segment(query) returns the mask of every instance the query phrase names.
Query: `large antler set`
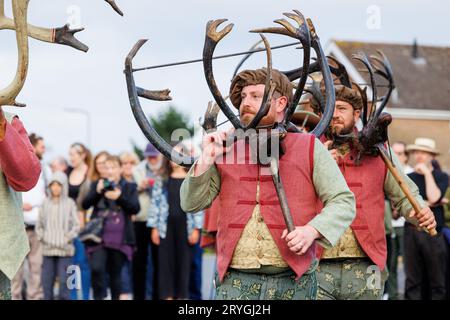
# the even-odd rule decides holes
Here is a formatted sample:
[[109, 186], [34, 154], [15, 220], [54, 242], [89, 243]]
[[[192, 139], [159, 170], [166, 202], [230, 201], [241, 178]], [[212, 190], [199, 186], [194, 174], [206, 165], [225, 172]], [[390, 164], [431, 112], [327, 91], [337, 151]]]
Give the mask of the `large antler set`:
[[[365, 154], [376, 154], [375, 145], [386, 142], [388, 139], [387, 130], [388, 126], [392, 121], [391, 115], [383, 112], [395, 87], [393, 76], [392, 68], [390, 63], [386, 56], [380, 51], [378, 51], [378, 55], [370, 55], [370, 61], [365, 54], [361, 53], [354, 55], [354, 58], [362, 62], [366, 67], [369, 73], [372, 91], [372, 98], [370, 112], [368, 106], [364, 106], [363, 115], [362, 114], [363, 128], [358, 135], [359, 147], [361, 148], [360, 155]], [[377, 84], [375, 80], [375, 75], [378, 75], [388, 81], [388, 89], [386, 93], [383, 97], [378, 97], [377, 92]], [[381, 102], [379, 106], [377, 106], [377, 102]], [[367, 97], [362, 99], [367, 101]]]
[[[369, 73], [370, 86], [372, 93], [370, 108], [366, 93], [367, 87], [363, 89], [358, 85], [350, 82], [345, 70], [341, 68], [342, 65], [336, 60], [333, 61], [340, 66], [337, 69], [341, 69], [339, 80], [341, 84], [350, 88], [357, 88], [361, 96], [363, 103], [363, 108], [361, 116], [363, 127], [357, 134], [353, 133], [342, 135], [334, 134], [334, 141], [338, 144], [344, 143], [351, 140], [358, 150], [357, 161], [358, 163], [364, 155], [369, 155], [374, 156], [378, 155], [378, 150], [377, 145], [385, 143], [388, 140], [387, 129], [392, 120], [391, 115], [383, 112], [395, 87], [391, 65], [388, 59], [380, 50], [377, 55], [372, 55], [368, 56], [364, 53], [360, 52], [356, 53], [352, 57], [363, 64], [366, 69], [360, 70]], [[384, 96], [380, 97], [377, 90], [380, 86], [375, 79], [376, 74], [388, 82], [387, 90]]]
[[[371, 90], [372, 90], [371, 107], [369, 108], [367, 96], [367, 85], [363, 90], [358, 84], [350, 82], [349, 78], [344, 66], [335, 59], [331, 58], [338, 67], [330, 69], [340, 84], [350, 88], [356, 87], [360, 94], [363, 102], [362, 121], [363, 127], [357, 134], [353, 133], [345, 135], [334, 135], [334, 145], [344, 143], [351, 141], [358, 151], [356, 162], [358, 164], [363, 156], [367, 155], [372, 156], [380, 156], [385, 163], [388, 169], [417, 213], [421, 213], [421, 207], [409, 189], [398, 169], [392, 161], [390, 153], [385, 146], [385, 142], [388, 141], [388, 136], [387, 129], [392, 120], [391, 115], [383, 112], [395, 87], [392, 68], [390, 63], [386, 56], [381, 51], [377, 51], [377, 55], [372, 55], [368, 56], [364, 53], [358, 52], [351, 57], [364, 65], [363, 73], [368, 71]], [[376, 75], [388, 82], [387, 90], [384, 96], [379, 97], [378, 92], [378, 87], [381, 87], [375, 79]], [[434, 228], [430, 230], [423, 228], [423, 230], [434, 237], [437, 233]]]
[[[77, 40], [74, 36], [75, 33], [84, 30], [83, 28], [77, 29], [71, 29], [66, 25], [60, 28], [50, 29], [33, 26], [27, 23], [27, 15], [29, 0], [12, 0], [13, 19], [6, 17], [4, 10], [4, 0], [0, 0], [0, 30], [9, 29], [15, 31], [18, 50], [18, 65], [15, 77], [11, 83], [5, 88], [0, 91], [0, 107], [4, 105], [8, 105], [22, 107], [26, 105], [16, 102], [16, 98], [23, 86], [26, 78], [28, 67], [28, 35], [36, 39], [42, 41], [70, 46], [76, 49], [87, 52], [88, 48], [86, 45]], [[123, 14], [113, 1], [107, 1], [119, 14]]]
[[[284, 19], [276, 20], [282, 27], [278, 27], [252, 30], [253, 33], [259, 33], [266, 49], [267, 59], [267, 74], [263, 99], [261, 106], [252, 121], [247, 125], [243, 125], [227, 103], [220, 91], [215, 80], [212, 62], [215, 49], [219, 42], [233, 30], [233, 24], [229, 24], [218, 32], [218, 27], [227, 20], [223, 19], [209, 21], [206, 26], [206, 32], [203, 53], [203, 67], [206, 81], [215, 101], [215, 105], [210, 104], [205, 117], [206, 122], [204, 127], [209, 130], [214, 129], [219, 108], [235, 128], [244, 130], [257, 129], [260, 121], [269, 111], [271, 98], [275, 88], [271, 78], [272, 68], [272, 58], [270, 45], [263, 33], [272, 33], [284, 35], [300, 41], [303, 49], [302, 67], [291, 72], [291, 77], [299, 75], [300, 80], [296, 88], [293, 100], [287, 108], [282, 123], [276, 125], [280, 132], [288, 130], [298, 131], [290, 121], [301, 97], [309, 74], [313, 72], [321, 71], [325, 82], [326, 92], [326, 104], [323, 117], [312, 133], [319, 136], [324, 132], [333, 116], [334, 104], [334, 89], [329, 67], [313, 25], [310, 20], [306, 20], [299, 11], [283, 14], [297, 23], [297, 28]], [[137, 52], [147, 40], [139, 40], [127, 56], [125, 63], [125, 70], [130, 104], [137, 123], [146, 137], [164, 156], [176, 162], [187, 166], [192, 164], [195, 160], [176, 151], [165, 141], [159, 135], [150, 124], [143, 111], [138, 97], [159, 101], [170, 100], [170, 90], [156, 91], [151, 91], [136, 87], [133, 73], [139, 69], [133, 69], [132, 61]], [[318, 61], [310, 64], [311, 56], [311, 47], [316, 53]], [[248, 56], [242, 60], [236, 69], [240, 67]]]
[[[218, 28], [227, 19], [212, 20], [207, 23], [205, 41], [203, 51], [203, 65], [206, 81], [215, 101], [215, 104], [209, 103], [203, 126], [206, 130], [213, 130], [215, 125], [219, 108], [235, 128], [245, 131], [252, 129], [260, 129], [259, 124], [262, 118], [267, 115], [276, 86], [272, 80], [272, 57], [270, 45], [263, 33], [271, 33], [284, 35], [299, 40], [302, 45], [303, 53], [302, 68], [289, 73], [291, 77], [298, 75], [300, 79], [297, 86], [292, 100], [287, 107], [282, 122], [273, 125], [270, 135], [259, 136], [259, 132], [255, 135], [268, 145], [267, 141], [274, 135], [281, 139], [286, 136], [286, 131], [298, 131], [290, 121], [303, 93], [308, 76], [312, 72], [321, 71], [325, 83], [326, 93], [326, 104], [321, 120], [312, 133], [319, 137], [324, 132], [333, 116], [335, 100], [333, 83], [329, 67], [313, 25], [310, 20], [306, 20], [298, 10], [293, 13], [284, 13], [285, 16], [295, 21], [299, 25], [295, 27], [285, 19], [274, 20], [283, 27], [268, 28], [252, 30], [253, 33], [259, 33], [266, 49], [267, 61], [267, 69], [264, 93], [260, 107], [255, 116], [248, 125], [242, 124], [227, 103], [220, 91], [214, 77], [212, 61], [215, 49], [219, 42], [232, 31], [233, 24], [229, 24], [218, 32]], [[168, 89], [161, 91], [149, 91], [135, 86], [133, 72], [139, 70], [132, 67], [132, 61], [138, 51], [147, 40], [139, 40], [127, 56], [125, 63], [125, 72], [130, 103], [132, 111], [139, 126], [146, 137], [164, 156], [182, 165], [191, 165], [196, 159], [180, 153], [172, 148], [158, 133], [151, 125], [144, 113], [140, 104], [139, 96], [152, 100], [162, 101], [171, 99]], [[270, 167], [275, 188], [279, 199], [286, 225], [289, 231], [294, 230], [294, 225], [279, 172], [278, 158], [270, 154]], [[311, 47], [316, 53], [318, 61], [310, 65], [311, 55]], [[236, 68], [236, 72], [249, 55], [247, 55]], [[230, 142], [239, 137], [230, 137]]]

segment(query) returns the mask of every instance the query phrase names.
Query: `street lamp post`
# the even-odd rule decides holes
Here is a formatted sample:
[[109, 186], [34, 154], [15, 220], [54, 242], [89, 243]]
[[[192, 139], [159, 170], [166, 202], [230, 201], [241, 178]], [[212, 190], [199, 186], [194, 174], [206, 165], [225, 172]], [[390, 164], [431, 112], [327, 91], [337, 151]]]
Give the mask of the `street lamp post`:
[[75, 113], [84, 115], [86, 118], [86, 131], [87, 143], [89, 148], [92, 148], [92, 144], [91, 127], [92, 129], [91, 117], [90, 113], [86, 110], [81, 108], [64, 108], [65, 111], [71, 113]]

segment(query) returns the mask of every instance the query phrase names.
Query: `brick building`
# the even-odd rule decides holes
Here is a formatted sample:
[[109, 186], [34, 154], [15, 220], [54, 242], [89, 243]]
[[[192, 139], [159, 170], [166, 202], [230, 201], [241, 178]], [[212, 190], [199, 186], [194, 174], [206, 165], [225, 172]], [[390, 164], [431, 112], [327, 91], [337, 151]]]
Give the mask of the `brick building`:
[[[381, 50], [388, 58], [392, 65], [396, 89], [393, 93], [385, 111], [390, 113], [393, 117], [393, 121], [389, 128], [389, 135], [391, 143], [400, 140], [408, 144], [413, 143], [415, 138], [420, 136], [434, 139], [441, 154], [437, 159], [445, 170], [450, 173], [450, 48], [442, 47], [419, 46], [415, 43], [410, 45], [396, 44], [341, 41], [332, 40], [328, 43], [325, 50], [327, 55], [331, 55], [335, 57], [346, 66], [349, 75], [354, 82], [363, 84], [368, 82], [367, 73], [361, 72], [362, 65], [351, 58], [354, 53], [362, 51], [368, 54], [375, 54], [377, 50]], [[368, 90], [369, 100], [372, 92]]]

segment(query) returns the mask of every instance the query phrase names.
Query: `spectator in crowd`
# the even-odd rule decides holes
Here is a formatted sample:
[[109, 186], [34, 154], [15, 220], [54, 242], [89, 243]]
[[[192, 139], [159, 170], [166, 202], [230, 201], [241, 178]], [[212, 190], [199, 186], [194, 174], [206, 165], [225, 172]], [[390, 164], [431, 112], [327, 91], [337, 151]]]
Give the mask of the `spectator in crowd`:
[[[123, 152], [119, 157], [121, 161], [122, 165], [122, 176], [126, 181], [131, 183], [135, 183], [133, 173], [134, 168], [139, 164], [139, 158], [135, 153], [131, 152]], [[130, 300], [133, 292], [132, 287], [132, 281], [133, 277], [132, 270], [132, 261], [126, 260], [122, 269], [121, 280], [122, 278], [122, 288], [120, 298], [120, 300]], [[135, 216], [132, 216], [133, 221]]]
[[133, 295], [135, 300], [156, 299], [157, 290], [155, 290], [156, 286], [153, 280], [156, 276], [157, 270], [155, 270], [156, 262], [156, 248], [151, 245], [150, 236], [150, 229], [147, 224], [149, 210], [153, 185], [161, 170], [163, 156], [159, 152], [150, 142], [146, 147], [144, 154], [145, 159], [135, 168], [133, 172], [134, 180], [138, 187], [139, 197], [139, 201], [141, 209], [134, 220], [134, 226], [136, 237], [136, 241], [137, 245], [133, 260]]
[[120, 159], [122, 163], [122, 177], [128, 182], [135, 182], [135, 179], [133, 173], [136, 167], [139, 163], [139, 159], [137, 155], [133, 152], [124, 152], [120, 155]]
[[165, 174], [156, 180], [152, 193], [151, 205], [149, 213], [148, 226], [152, 228], [151, 235], [152, 242], [158, 246], [158, 275], [157, 279], [158, 295], [159, 299], [189, 299], [189, 279], [192, 260], [192, 252], [191, 247], [199, 242], [201, 229], [203, 224], [203, 212], [188, 215], [181, 209], [180, 202], [180, 189], [188, 170], [181, 166], [164, 158], [163, 162], [163, 166]]
[[105, 285], [105, 274], [108, 273], [109, 277], [109, 286], [111, 290], [111, 300], [118, 300], [121, 292], [121, 270], [126, 259], [132, 261], [132, 254], [135, 243], [135, 237], [132, 223], [131, 216], [138, 213], [140, 209], [137, 190], [135, 184], [126, 182], [121, 176], [121, 165], [120, 158], [116, 156], [109, 156], [106, 160], [107, 179], [102, 178], [97, 181], [92, 182], [90, 190], [82, 204], [85, 210], [93, 206], [93, 211], [91, 219], [104, 218], [102, 240], [101, 244], [87, 246], [87, 251], [92, 274], [92, 284], [94, 297], [95, 301], [104, 299]]
[[108, 172], [107, 174], [106, 163], [107, 158], [111, 155], [106, 151], [101, 151], [95, 155], [93, 162], [93, 166], [90, 168], [89, 175], [89, 179], [91, 182], [98, 181], [98, 180], [104, 178], [102, 179], [107, 178]]
[[67, 269], [72, 263], [75, 249], [73, 243], [79, 231], [80, 225], [76, 205], [72, 198], [68, 198], [68, 185], [66, 173], [60, 172], [55, 172], [49, 183], [49, 196], [44, 202], [40, 212], [36, 228], [37, 237], [41, 243], [43, 255], [42, 277], [41, 277], [45, 300], [54, 300], [54, 286], [56, 278], [58, 278], [59, 284], [59, 300], [70, 300], [70, 293], [67, 282], [68, 276]]
[[446, 298], [445, 275], [447, 256], [445, 241], [441, 232], [444, 225], [444, 210], [441, 202], [447, 189], [449, 182], [448, 176], [441, 171], [433, 168], [432, 161], [435, 156], [440, 153], [436, 150], [434, 139], [426, 138], [417, 138], [414, 144], [407, 147], [407, 151], [410, 152], [415, 163], [414, 171], [408, 175], [415, 183], [418, 187], [421, 195], [428, 203], [434, 213], [437, 226], [438, 236], [432, 237], [428, 234], [418, 230], [407, 222], [405, 228], [405, 272], [406, 276], [405, 293], [405, 298], [409, 300], [421, 300], [425, 298], [429, 298], [433, 300], [441, 300]]
[[43, 138], [33, 133], [29, 136], [30, 142], [33, 147], [35, 154], [41, 163], [42, 170], [38, 181], [34, 188], [29, 191], [22, 194], [24, 222], [30, 246], [30, 250], [23, 265], [16, 274], [12, 281], [12, 298], [15, 300], [22, 300], [22, 293], [24, 286], [24, 264], [28, 263], [29, 274], [26, 289], [25, 298], [28, 300], [39, 300], [43, 298], [43, 292], [41, 284], [42, 249], [36, 234], [35, 229], [40, 209], [46, 197], [46, 183], [50, 173], [48, 168], [42, 164], [43, 157], [45, 153], [45, 144]]
[[60, 156], [59, 156], [55, 158], [50, 162], [50, 168], [52, 172], [53, 173], [58, 172], [62, 172], [67, 173], [69, 166], [68, 162], [67, 161], [64, 157]]
[[447, 265], [446, 280], [446, 284], [447, 300], [450, 300], [450, 185], [447, 189], [447, 191], [443, 200], [444, 207], [445, 213], [445, 225], [443, 229], [443, 231], [444, 237], [446, 241], [447, 253]]
[[[80, 227], [83, 228], [85, 224], [85, 212], [82, 207], [82, 202], [88, 191], [89, 191], [90, 181], [88, 174], [92, 165], [92, 158], [90, 150], [87, 147], [80, 143], [73, 143], [69, 150], [69, 159], [70, 165], [67, 172], [69, 188], [69, 197], [74, 200], [77, 205], [77, 208], [80, 221]], [[81, 296], [75, 288], [71, 292], [71, 298], [74, 300], [82, 299], [83, 300], [89, 300], [90, 286], [90, 275], [89, 266], [85, 252], [84, 244], [80, 241], [79, 237], [74, 240], [75, 252], [73, 260], [74, 264], [79, 266], [81, 274]]]

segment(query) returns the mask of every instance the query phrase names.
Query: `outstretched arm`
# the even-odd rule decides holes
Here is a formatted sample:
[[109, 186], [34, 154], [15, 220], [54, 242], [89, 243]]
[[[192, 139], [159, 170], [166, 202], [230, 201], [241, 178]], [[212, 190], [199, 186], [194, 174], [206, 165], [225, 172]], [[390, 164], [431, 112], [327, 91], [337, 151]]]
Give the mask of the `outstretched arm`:
[[11, 124], [7, 122], [0, 108], [0, 166], [3, 172], [9, 185], [16, 191], [24, 192], [33, 188], [36, 184], [39, 178], [41, 171], [41, 166], [37, 157], [29, 140], [28, 135], [22, 123], [17, 117], [13, 119]]

